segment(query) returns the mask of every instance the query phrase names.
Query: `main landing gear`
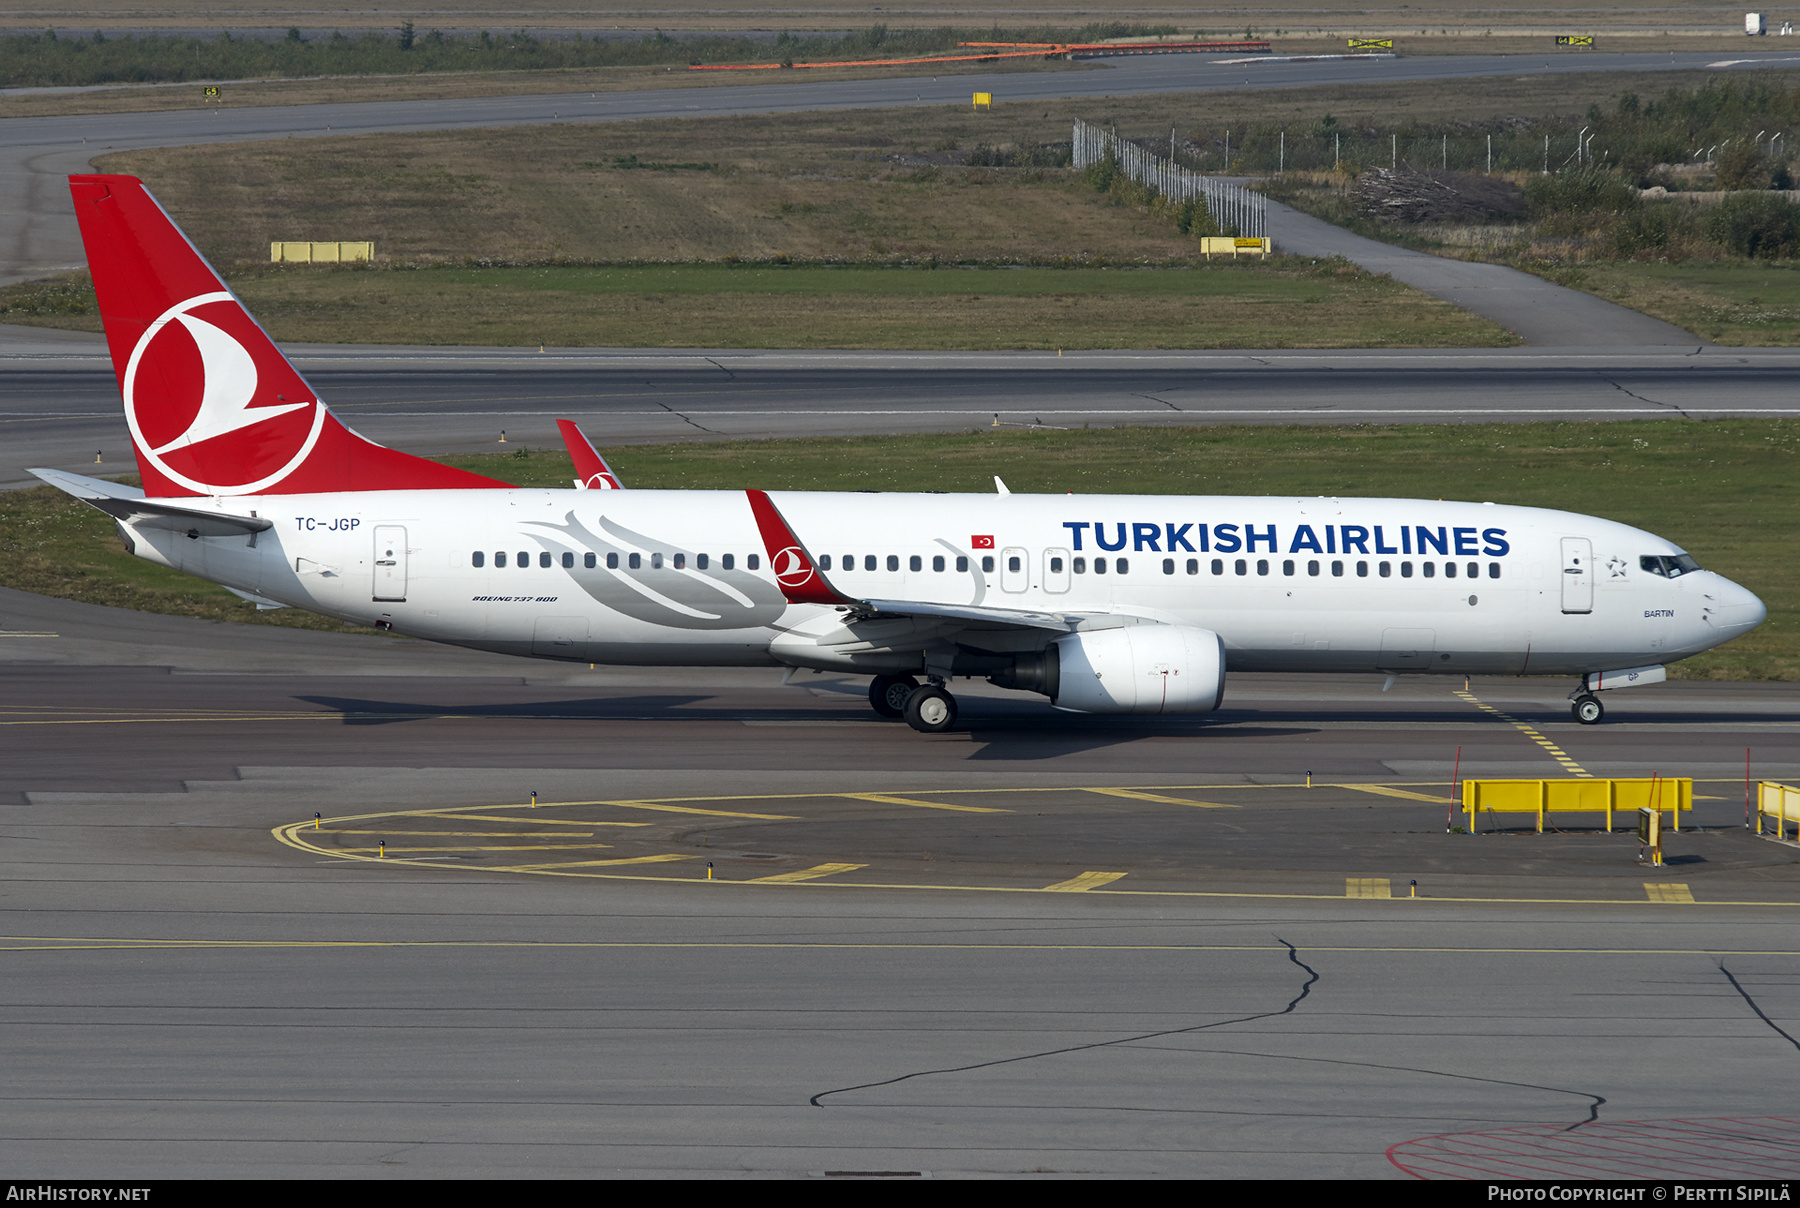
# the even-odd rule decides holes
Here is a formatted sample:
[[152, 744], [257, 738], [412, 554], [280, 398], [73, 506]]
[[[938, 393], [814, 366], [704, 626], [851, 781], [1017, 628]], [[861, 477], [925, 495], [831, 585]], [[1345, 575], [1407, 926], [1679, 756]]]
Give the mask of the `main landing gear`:
[[1597, 696], [1585, 692], [1571, 697], [1571, 709], [1573, 720], [1584, 725], [1595, 725], [1600, 723], [1604, 715], [1604, 707]]
[[959, 715], [955, 699], [937, 680], [922, 686], [911, 676], [877, 676], [871, 683], [869, 693], [871, 706], [881, 717], [904, 718], [914, 729], [924, 733], [935, 733], [952, 729]]

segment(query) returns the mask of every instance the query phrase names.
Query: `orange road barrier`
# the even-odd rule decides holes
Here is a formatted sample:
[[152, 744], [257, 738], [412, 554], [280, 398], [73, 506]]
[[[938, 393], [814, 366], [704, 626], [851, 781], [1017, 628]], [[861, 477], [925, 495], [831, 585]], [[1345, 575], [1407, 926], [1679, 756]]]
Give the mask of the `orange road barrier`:
[[958, 43], [961, 47], [993, 48], [977, 54], [929, 56], [897, 59], [719, 65], [691, 64], [688, 69], [698, 71], [809, 69], [840, 67], [867, 67], [962, 62], [1031, 57], [1067, 57], [1071, 58], [1153, 53], [1203, 53], [1207, 52], [1270, 53], [1272, 45], [1265, 41], [1239, 41], [1231, 42], [1144, 43], [1140, 44]]

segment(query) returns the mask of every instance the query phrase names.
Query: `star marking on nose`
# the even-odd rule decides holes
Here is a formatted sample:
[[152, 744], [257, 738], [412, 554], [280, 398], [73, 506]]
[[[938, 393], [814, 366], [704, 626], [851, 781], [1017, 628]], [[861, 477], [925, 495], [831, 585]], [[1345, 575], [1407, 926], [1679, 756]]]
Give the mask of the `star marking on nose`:
[[1606, 566], [1610, 572], [1612, 578], [1620, 578], [1625, 577], [1628, 567], [1628, 563], [1622, 557], [1614, 556], [1607, 561]]

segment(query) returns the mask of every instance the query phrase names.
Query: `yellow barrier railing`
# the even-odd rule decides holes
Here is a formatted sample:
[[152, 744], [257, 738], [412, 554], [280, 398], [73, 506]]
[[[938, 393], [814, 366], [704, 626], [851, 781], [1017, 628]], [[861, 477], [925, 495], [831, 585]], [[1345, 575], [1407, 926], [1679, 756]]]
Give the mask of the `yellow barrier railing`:
[[373, 245], [371, 241], [353, 242], [325, 242], [280, 241], [271, 243], [271, 263], [334, 263], [367, 262], [373, 259]]
[[1209, 257], [1214, 254], [1229, 254], [1235, 257], [1240, 254], [1259, 254], [1266, 258], [1272, 252], [1272, 241], [1266, 238], [1221, 237], [1201, 237], [1201, 251]]
[[988, 92], [976, 92], [972, 94], [973, 96], [973, 108], [987, 108], [991, 110], [992, 104], [992, 94]]
[[1786, 824], [1792, 822], [1796, 824], [1796, 839], [1800, 839], [1800, 788], [1765, 781], [1758, 784], [1756, 833], [1764, 835], [1764, 818], [1771, 820], [1773, 836], [1786, 839]]
[[1536, 814], [1538, 832], [1542, 832], [1547, 813], [1606, 813], [1606, 831], [1613, 830], [1613, 814], [1621, 812], [1630, 814], [1647, 807], [1670, 813], [1670, 829], [1679, 831], [1679, 812], [1692, 810], [1692, 778], [1653, 778], [1550, 780], [1465, 780], [1462, 785], [1463, 805], [1472, 832], [1477, 812]]

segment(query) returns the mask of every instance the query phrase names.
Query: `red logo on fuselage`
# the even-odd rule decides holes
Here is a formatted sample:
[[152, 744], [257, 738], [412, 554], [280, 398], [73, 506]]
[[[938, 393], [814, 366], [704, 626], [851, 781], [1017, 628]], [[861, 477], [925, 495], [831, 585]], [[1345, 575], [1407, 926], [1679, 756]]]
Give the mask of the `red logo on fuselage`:
[[132, 353], [121, 382], [127, 421], [140, 454], [173, 481], [199, 493], [231, 495], [258, 492], [281, 481], [304, 461], [319, 437], [326, 413], [307, 386], [230, 293], [221, 291], [196, 296], [171, 307], [148, 326]]
[[991, 549], [995, 548], [995, 538], [991, 535], [975, 535], [971, 537], [971, 548], [976, 549]]

